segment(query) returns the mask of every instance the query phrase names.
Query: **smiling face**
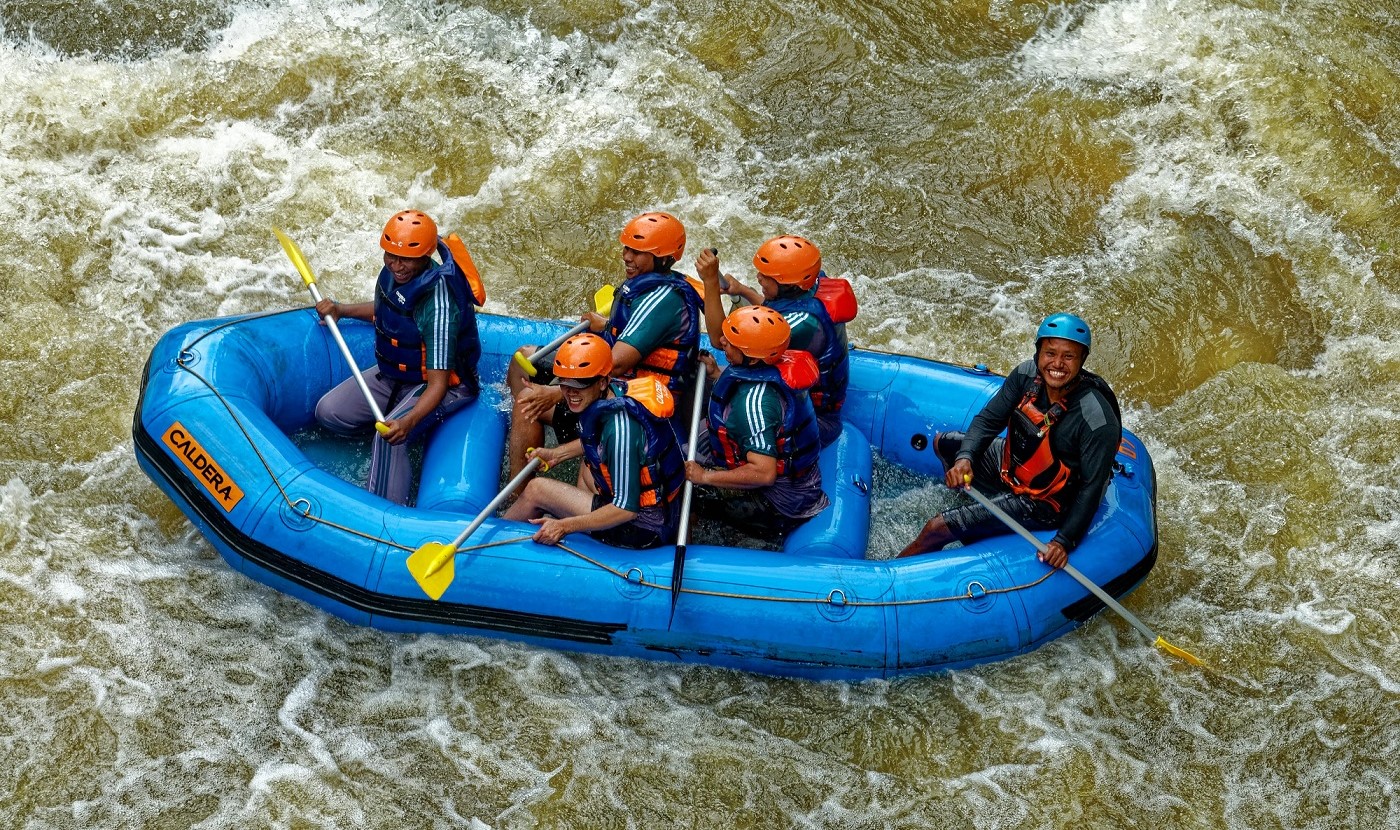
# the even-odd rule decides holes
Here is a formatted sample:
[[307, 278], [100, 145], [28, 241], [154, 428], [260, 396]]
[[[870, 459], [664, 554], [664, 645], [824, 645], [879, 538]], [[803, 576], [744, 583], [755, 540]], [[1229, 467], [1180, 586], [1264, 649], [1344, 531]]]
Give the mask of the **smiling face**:
[[656, 259], [653, 254], [624, 246], [622, 256], [625, 272], [625, 278], [630, 279], [641, 274], [654, 271]]
[[587, 385], [582, 387], [576, 387], [566, 383], [559, 384], [563, 391], [563, 399], [570, 411], [576, 414], [586, 409], [605, 394], [607, 387], [607, 377], [603, 376], [595, 379]]
[[390, 253], [386, 251], [383, 259], [385, 267], [391, 272], [396, 284], [403, 285], [425, 272], [431, 263], [429, 256], [415, 257], [405, 257]]
[[1036, 357], [1037, 369], [1052, 399], [1057, 399], [1064, 394], [1077, 378], [1085, 358], [1086, 349], [1083, 345], [1069, 340], [1058, 338], [1045, 338], [1040, 341]]

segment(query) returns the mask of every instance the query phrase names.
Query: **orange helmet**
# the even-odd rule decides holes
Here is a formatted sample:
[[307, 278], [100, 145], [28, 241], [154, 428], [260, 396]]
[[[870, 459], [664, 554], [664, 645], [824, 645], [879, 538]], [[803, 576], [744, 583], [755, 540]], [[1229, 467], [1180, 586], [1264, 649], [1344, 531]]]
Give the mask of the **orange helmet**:
[[643, 213], [631, 220], [623, 229], [619, 238], [621, 243], [626, 247], [650, 253], [658, 257], [670, 257], [678, 259], [682, 256], [686, 241], [685, 231], [681, 222], [670, 214], [660, 211]]
[[791, 327], [780, 312], [765, 306], [744, 306], [730, 313], [722, 323], [723, 337], [744, 355], [767, 362], [773, 362], [789, 347]]
[[569, 338], [561, 345], [556, 353], [553, 365], [553, 371], [556, 377], [592, 381], [609, 374], [613, 366], [612, 349], [605, 339], [594, 333], [582, 333]]
[[391, 217], [385, 227], [380, 240], [381, 248], [387, 252], [401, 257], [421, 257], [430, 255], [435, 252], [438, 239], [437, 227], [434, 221], [423, 212], [414, 210], [403, 210]]
[[759, 273], [785, 285], [797, 285], [804, 289], [810, 288], [815, 282], [821, 269], [821, 256], [817, 246], [803, 237], [792, 235], [783, 235], [769, 240], [760, 246], [754, 258], [754, 265]]

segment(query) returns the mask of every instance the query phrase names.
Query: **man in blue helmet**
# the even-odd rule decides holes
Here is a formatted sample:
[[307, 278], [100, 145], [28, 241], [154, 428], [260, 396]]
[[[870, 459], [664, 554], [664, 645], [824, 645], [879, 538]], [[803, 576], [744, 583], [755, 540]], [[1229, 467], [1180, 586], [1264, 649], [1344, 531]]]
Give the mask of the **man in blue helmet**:
[[[998, 392], [973, 420], [966, 433], [948, 431], [935, 436], [934, 447], [945, 468], [945, 482], [950, 489], [977, 485], [1002, 509], [1029, 527], [1059, 530], [1040, 559], [1059, 569], [1087, 531], [1112, 476], [1115, 457], [1122, 435], [1120, 409], [1115, 395], [1104, 380], [1081, 367], [1090, 351], [1091, 335], [1087, 322], [1066, 312], [1047, 316], [1037, 331], [1035, 357], [1014, 368]], [[930, 519], [916, 538], [900, 553], [900, 557], [940, 550], [953, 541], [967, 543], [1008, 531], [999, 519], [976, 503], [944, 511]]]

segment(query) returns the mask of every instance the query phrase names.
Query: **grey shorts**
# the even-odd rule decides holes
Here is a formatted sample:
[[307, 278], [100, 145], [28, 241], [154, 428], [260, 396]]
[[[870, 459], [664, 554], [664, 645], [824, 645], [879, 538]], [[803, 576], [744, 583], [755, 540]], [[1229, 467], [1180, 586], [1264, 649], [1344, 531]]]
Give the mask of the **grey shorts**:
[[[1010, 492], [1000, 478], [1000, 463], [1004, 437], [999, 437], [978, 457], [973, 459], [974, 485], [996, 505], [1019, 522], [1032, 529], [1057, 529], [1063, 521], [1063, 515], [1047, 502]], [[972, 503], [943, 511], [942, 516], [949, 529], [958, 541], [967, 544], [986, 538], [1011, 532], [1002, 521], [979, 503]], [[962, 432], [948, 432], [935, 435], [934, 448], [946, 470], [952, 466], [963, 437]]]

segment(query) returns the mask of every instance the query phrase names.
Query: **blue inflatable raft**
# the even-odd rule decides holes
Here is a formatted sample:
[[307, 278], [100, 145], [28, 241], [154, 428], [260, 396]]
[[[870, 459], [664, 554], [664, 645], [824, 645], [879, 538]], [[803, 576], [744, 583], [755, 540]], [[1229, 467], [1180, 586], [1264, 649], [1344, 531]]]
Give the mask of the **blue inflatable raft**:
[[[507, 637], [542, 646], [816, 678], [861, 679], [958, 668], [1024, 653], [1079, 626], [1104, 606], [1074, 580], [1041, 564], [1025, 542], [1011, 533], [939, 554], [889, 561], [866, 560], [873, 450], [891, 462], [930, 474], [942, 472], [930, 445], [935, 431], [964, 427], [996, 390], [1002, 378], [979, 369], [859, 349], [853, 349], [844, 434], [822, 453], [821, 470], [832, 506], [791, 535], [780, 552], [691, 543], [672, 617], [672, 546], [643, 551], [614, 549], [575, 533], [557, 548], [529, 542], [530, 525], [488, 517], [455, 558], [455, 577], [439, 601], [426, 596], [405, 565], [410, 554], [427, 543], [451, 541], [502, 487], [502, 459], [509, 408], [502, 403], [504, 368], [519, 344], [548, 342], [568, 325], [480, 314], [484, 395], [437, 430], [425, 447], [416, 507], [398, 507], [335, 475], [326, 455], [346, 440], [303, 446], [291, 437], [313, 425], [315, 401], [349, 374], [337, 346], [309, 308], [280, 313], [194, 322], [172, 329], [156, 344], [145, 371], [132, 431], [139, 464], [236, 570], [355, 623], [392, 631]], [[1156, 560], [1155, 474], [1142, 442], [1125, 433], [1113, 482], [1086, 538], [1072, 556], [1077, 568], [1116, 597], [1142, 582]], [[372, 328], [347, 319], [341, 330], [362, 366], [372, 362]]]

